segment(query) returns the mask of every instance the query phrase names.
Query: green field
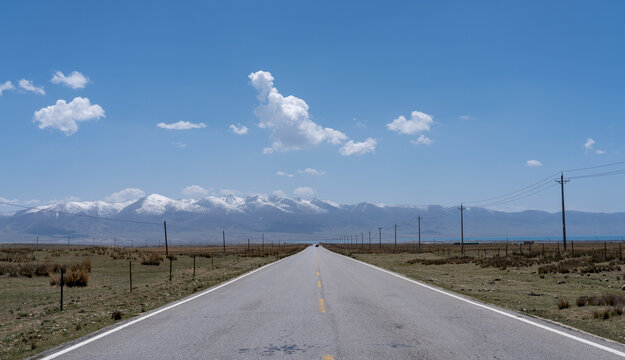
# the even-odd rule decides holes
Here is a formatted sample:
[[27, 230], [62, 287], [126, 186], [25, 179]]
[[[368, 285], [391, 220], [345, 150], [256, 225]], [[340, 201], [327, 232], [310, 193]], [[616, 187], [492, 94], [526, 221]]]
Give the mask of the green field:
[[[221, 248], [170, 248], [170, 254], [176, 254], [172, 264], [172, 279], [169, 281], [169, 259], [165, 258], [163, 249], [91, 248], [75, 248], [71, 249], [53, 248], [38, 250], [23, 248], [0, 247], [0, 359], [16, 359], [29, 356], [110, 325], [120, 320], [132, 317], [217, 284], [301, 250], [303, 246], [285, 246], [273, 248], [252, 248], [242, 247], [227, 247], [225, 256]], [[60, 285], [50, 285], [60, 278], [60, 268], [65, 267], [65, 280], [73, 263], [81, 272], [83, 263], [90, 264], [90, 272], [85, 269], [88, 279], [87, 286], [63, 286], [64, 310], [60, 310]], [[151, 255], [163, 258], [159, 265], [141, 265], [142, 260]], [[38, 264], [40, 275], [30, 272]], [[132, 294], [130, 290], [130, 270], [132, 266]], [[114, 313], [118, 313], [118, 319], [114, 319]], [[195, 254], [195, 277], [193, 271]], [[48, 275], [41, 273], [51, 271]]]

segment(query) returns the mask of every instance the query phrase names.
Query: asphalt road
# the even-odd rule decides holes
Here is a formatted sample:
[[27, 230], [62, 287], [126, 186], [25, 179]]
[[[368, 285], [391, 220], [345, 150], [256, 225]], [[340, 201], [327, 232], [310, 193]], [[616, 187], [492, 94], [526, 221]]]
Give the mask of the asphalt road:
[[311, 247], [297, 254], [258, 270], [239, 279], [128, 321], [90, 338], [84, 338], [48, 354], [48, 358], [73, 359], [243, 359], [273, 358], [280, 359], [581, 359], [615, 359], [625, 357], [625, 347], [596, 337], [480, 303], [415, 282], [333, 253], [321, 248]]

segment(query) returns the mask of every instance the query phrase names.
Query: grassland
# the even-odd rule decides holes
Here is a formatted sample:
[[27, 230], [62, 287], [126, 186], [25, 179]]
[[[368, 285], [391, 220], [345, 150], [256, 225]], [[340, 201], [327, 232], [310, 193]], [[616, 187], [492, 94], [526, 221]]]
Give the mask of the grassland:
[[463, 257], [457, 245], [425, 245], [419, 253], [414, 245], [402, 245], [397, 247], [386, 245], [379, 249], [375, 246], [362, 248], [327, 244], [326, 248], [354, 258], [470, 297], [529, 315], [551, 320], [620, 342], [625, 344], [625, 318], [622, 314], [625, 306], [625, 291], [620, 289], [625, 284], [624, 259], [621, 251], [625, 247], [617, 243], [575, 243], [573, 251], [563, 252], [558, 244], [534, 244], [531, 248], [527, 245], [485, 244], [467, 246]]
[[[223, 248], [170, 248], [172, 271], [171, 282], [169, 278], [169, 259], [165, 257], [164, 249], [90, 248], [50, 248], [37, 250], [24, 248], [0, 248], [0, 359], [16, 359], [29, 356], [110, 325], [120, 320], [135, 316], [219, 283], [298, 251], [304, 247], [294, 246], [267, 248], [227, 247], [224, 255]], [[65, 270], [65, 281], [73, 268], [77, 274], [86, 273], [88, 283], [82, 287], [79, 281], [73, 286], [64, 286], [64, 310], [60, 310], [60, 268]], [[132, 294], [130, 290], [130, 270], [132, 266]], [[159, 265], [141, 265], [152, 262]]]

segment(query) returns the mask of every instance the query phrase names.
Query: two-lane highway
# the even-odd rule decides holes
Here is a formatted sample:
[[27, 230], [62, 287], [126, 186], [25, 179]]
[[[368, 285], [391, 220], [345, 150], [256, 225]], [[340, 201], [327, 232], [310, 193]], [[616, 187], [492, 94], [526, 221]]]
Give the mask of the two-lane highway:
[[309, 247], [304, 251], [227, 283], [121, 324], [94, 337], [83, 339], [48, 354], [48, 358], [84, 359], [255, 359], [263, 357], [297, 359], [490, 359], [614, 359], [625, 357], [625, 347], [593, 336], [476, 302], [396, 275], [331, 252], [322, 248]]

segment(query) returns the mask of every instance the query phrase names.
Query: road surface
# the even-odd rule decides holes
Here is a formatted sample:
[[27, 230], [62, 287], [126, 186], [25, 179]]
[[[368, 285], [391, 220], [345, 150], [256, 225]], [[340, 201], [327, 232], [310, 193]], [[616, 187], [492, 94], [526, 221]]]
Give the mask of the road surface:
[[320, 247], [310, 247], [301, 252], [248, 274], [236, 280], [122, 323], [88, 338], [83, 338], [46, 354], [47, 358], [72, 359], [324, 359], [616, 359], [624, 359], [625, 347], [596, 337], [487, 305], [413, 281], [331, 252]]

